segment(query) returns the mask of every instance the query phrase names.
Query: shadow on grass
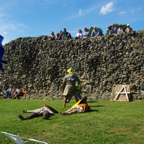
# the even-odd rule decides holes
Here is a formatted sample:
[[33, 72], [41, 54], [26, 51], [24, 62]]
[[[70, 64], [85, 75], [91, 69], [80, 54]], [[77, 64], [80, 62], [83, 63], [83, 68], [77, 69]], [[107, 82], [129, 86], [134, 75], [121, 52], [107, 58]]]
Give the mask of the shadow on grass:
[[[82, 113], [79, 114], [82, 114], [94, 112], [99, 112], [99, 110], [96, 110], [90, 109], [90, 111]], [[75, 114], [77, 114], [76, 112]], [[73, 114], [72, 113], [72, 115], [73, 115]]]
[[88, 112], [99, 112], [99, 110], [92, 110], [92, 109]]
[[103, 105], [97, 105], [95, 106], [89, 106], [92, 107], [106, 107]]
[[99, 101], [87, 101], [87, 103], [94, 103]]
[[58, 119], [60, 117], [53, 117], [48, 119], [43, 119], [46, 120]]

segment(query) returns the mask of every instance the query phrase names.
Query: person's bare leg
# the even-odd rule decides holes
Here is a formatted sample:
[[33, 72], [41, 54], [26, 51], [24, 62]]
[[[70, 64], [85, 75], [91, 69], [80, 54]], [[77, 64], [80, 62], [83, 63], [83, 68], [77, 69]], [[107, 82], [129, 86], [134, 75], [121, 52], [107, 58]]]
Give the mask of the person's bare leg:
[[12, 99], [14, 99], [15, 95], [16, 94], [13, 94]]
[[13, 99], [14, 95], [15, 94], [12, 94], [12, 98], [10, 99]]
[[16, 98], [17, 97], [17, 93], [16, 95], [15, 93], [12, 99]]
[[66, 103], [67, 99], [65, 95], [64, 99], [64, 103], [63, 107], [66, 107]]
[[14, 98], [18, 97], [17, 96], [17, 94], [16, 94]]

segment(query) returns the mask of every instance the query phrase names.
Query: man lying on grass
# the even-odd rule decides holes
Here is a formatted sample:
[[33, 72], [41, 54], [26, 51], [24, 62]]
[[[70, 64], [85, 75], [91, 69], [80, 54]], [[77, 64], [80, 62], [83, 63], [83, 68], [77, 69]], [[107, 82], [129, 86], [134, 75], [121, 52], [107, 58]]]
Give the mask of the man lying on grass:
[[52, 116], [56, 113], [58, 113], [58, 111], [57, 111], [53, 108], [49, 106], [46, 104], [45, 105], [45, 106], [41, 108], [33, 110], [23, 110], [23, 113], [31, 113], [29, 116], [25, 117], [21, 116], [23, 115], [18, 115], [18, 117], [22, 120], [26, 120], [41, 116], [43, 116], [43, 119], [47, 119]]
[[76, 113], [82, 113], [90, 111], [90, 106], [88, 106], [87, 102], [86, 104], [87, 97], [85, 97], [77, 103], [65, 112], [61, 112], [62, 115], [68, 115]]

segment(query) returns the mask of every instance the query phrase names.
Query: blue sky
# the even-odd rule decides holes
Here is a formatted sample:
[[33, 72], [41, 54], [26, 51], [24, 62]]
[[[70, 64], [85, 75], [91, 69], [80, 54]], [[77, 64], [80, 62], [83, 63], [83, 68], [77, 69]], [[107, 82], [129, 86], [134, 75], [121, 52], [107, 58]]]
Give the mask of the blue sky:
[[130, 24], [133, 30], [140, 30], [144, 29], [144, 0], [0, 0], [1, 5], [0, 14], [0, 35], [4, 36], [3, 45], [17, 38], [22, 37], [36, 37], [42, 35], [50, 35], [51, 31], [54, 31], [55, 34], [64, 28], [73, 35], [72, 36], [74, 37], [78, 31], [80, 29], [84, 30], [85, 27], [89, 28], [92, 26], [101, 27], [105, 35], [108, 25], [113, 23], [122, 24]]

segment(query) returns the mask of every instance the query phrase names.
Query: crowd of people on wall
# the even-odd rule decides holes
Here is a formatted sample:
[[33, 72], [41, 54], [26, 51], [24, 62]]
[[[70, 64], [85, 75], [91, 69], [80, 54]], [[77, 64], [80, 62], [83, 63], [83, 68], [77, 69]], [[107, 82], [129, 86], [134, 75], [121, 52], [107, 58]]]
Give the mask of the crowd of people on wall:
[[52, 39], [57, 39], [61, 40], [62, 38], [62, 40], [66, 39], [70, 39], [71, 38], [71, 34], [65, 30], [67, 29], [65, 27], [63, 33], [60, 29], [60, 33], [55, 34], [57, 35], [57, 38], [52, 30], [50, 37], [54, 38]]
[[119, 24], [119, 27], [117, 31], [117, 29], [114, 25], [113, 23], [111, 26], [110, 24], [107, 28], [109, 29], [109, 34], [117, 34], [122, 32], [132, 32], [133, 30], [130, 26], [130, 24], [127, 24], [127, 27], [125, 31], [124, 31], [124, 27], [123, 29], [122, 24]]
[[[86, 38], [92, 36], [90, 37], [96, 36], [100, 36], [100, 33], [96, 26], [94, 26], [91, 34], [90, 34], [88, 29], [86, 28], [84, 28], [84, 32], [83, 33], [81, 29], [79, 29], [77, 35], [76, 33], [75, 39], [81, 39]], [[127, 24], [127, 29], [124, 31], [124, 27], [123, 29], [122, 24], [119, 24], [119, 28], [117, 29], [113, 23], [111, 26], [110, 24], [107, 28], [109, 29], [109, 34], [117, 34], [122, 32], [132, 32], [133, 30], [130, 26], [130, 24]], [[70, 33], [66, 31], [66, 29], [65, 27], [63, 33], [60, 29], [60, 32], [55, 35], [53, 31], [51, 33], [50, 37], [53, 37], [51, 38], [61, 40], [68, 39], [72, 38], [72, 37]]]

